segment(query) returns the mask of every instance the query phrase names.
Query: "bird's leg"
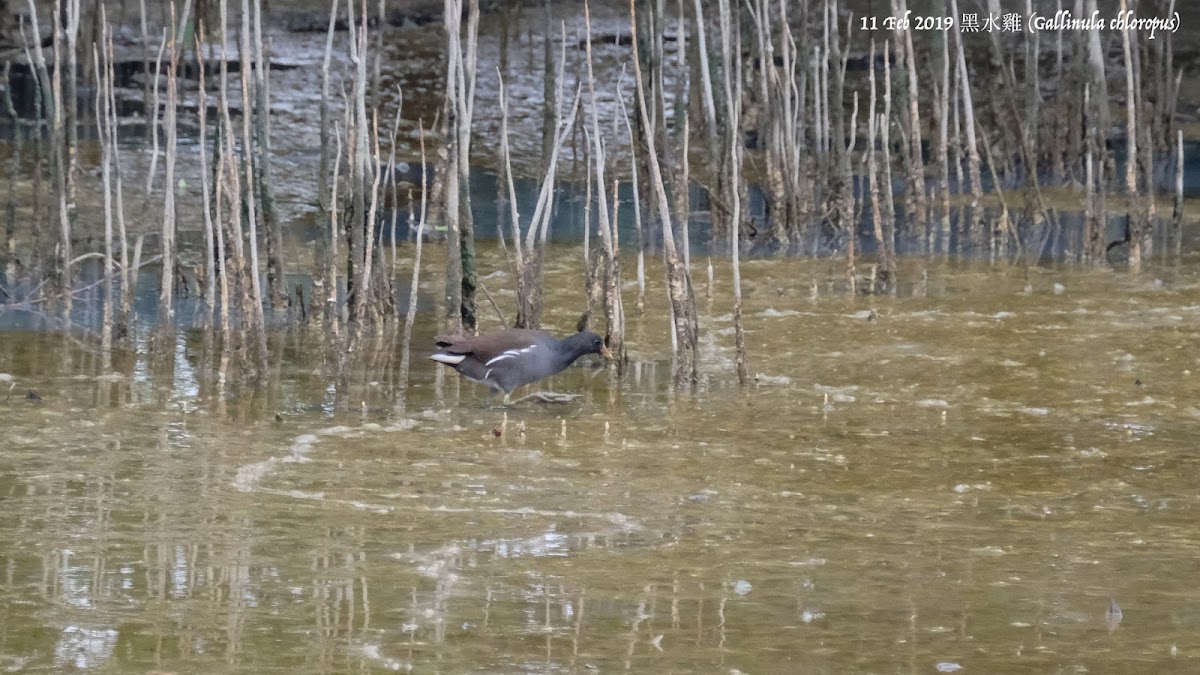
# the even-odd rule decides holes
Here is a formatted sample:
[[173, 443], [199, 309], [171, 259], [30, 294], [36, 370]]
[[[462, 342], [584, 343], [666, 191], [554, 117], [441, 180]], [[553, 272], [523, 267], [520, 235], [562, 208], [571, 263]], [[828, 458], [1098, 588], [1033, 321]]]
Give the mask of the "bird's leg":
[[[487, 394], [484, 398], [485, 405], [490, 408], [499, 407], [507, 407], [510, 403], [509, 396], [509, 392], [505, 392], [502, 388], [495, 386], [490, 386]], [[496, 398], [500, 398], [500, 404], [496, 403]]]

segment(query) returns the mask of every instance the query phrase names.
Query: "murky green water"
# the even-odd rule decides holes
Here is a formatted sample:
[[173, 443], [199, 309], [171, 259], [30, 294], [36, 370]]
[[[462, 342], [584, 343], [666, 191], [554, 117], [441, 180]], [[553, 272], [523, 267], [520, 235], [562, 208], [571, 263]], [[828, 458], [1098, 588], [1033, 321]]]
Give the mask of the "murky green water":
[[[118, 358], [119, 377], [98, 378], [98, 358], [59, 336], [25, 333], [0, 335], [0, 371], [14, 376], [12, 396], [0, 400], [5, 425], [0, 463], [0, 667], [11, 670], [139, 672], [556, 671], [931, 672], [1190, 671], [1200, 663], [1200, 574], [1196, 447], [1200, 440], [1200, 283], [1194, 267], [1142, 277], [1071, 269], [994, 272], [957, 265], [928, 267], [928, 282], [903, 285], [904, 298], [850, 297], [839, 291], [841, 262], [779, 260], [746, 263], [748, 340], [758, 384], [743, 392], [734, 383], [725, 270], [717, 269], [716, 300], [704, 302], [703, 389], [695, 395], [671, 394], [660, 275], [653, 263], [647, 320], [630, 317], [630, 349], [637, 362], [619, 385], [597, 368], [575, 367], [546, 386], [585, 395], [574, 405], [510, 409], [507, 425], [480, 388], [417, 357], [405, 408], [396, 406], [394, 362], [378, 360], [340, 388], [326, 375], [314, 335], [276, 335], [276, 365], [263, 387], [219, 386], [200, 339], [182, 335], [173, 359]], [[575, 289], [575, 251], [560, 249], [546, 285]], [[573, 323], [579, 297], [562, 293], [551, 297], [550, 322], [562, 331]], [[418, 325], [418, 344], [428, 343], [435, 323], [427, 316]], [[919, 280], [922, 264], [908, 263], [905, 278]], [[506, 279], [488, 282], [503, 304]]]

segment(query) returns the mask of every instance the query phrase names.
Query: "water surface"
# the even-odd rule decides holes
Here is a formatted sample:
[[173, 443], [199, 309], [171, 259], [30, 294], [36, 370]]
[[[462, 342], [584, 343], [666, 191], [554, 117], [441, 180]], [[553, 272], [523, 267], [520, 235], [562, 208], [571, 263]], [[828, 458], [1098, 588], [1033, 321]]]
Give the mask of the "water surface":
[[[218, 360], [195, 333], [182, 332], [168, 358], [124, 355], [109, 374], [78, 339], [29, 331], [0, 333], [0, 373], [12, 375], [0, 468], [0, 662], [4, 669], [212, 672], [532, 671], [935, 672], [1191, 670], [1200, 654], [1197, 509], [1200, 281], [1190, 267], [1138, 277], [1072, 268], [992, 271], [970, 265], [905, 263], [899, 297], [848, 297], [839, 261], [770, 260], [745, 263], [748, 341], [756, 385], [739, 390], [733, 377], [727, 271], [718, 266], [713, 300], [705, 302], [703, 275], [696, 276], [703, 321], [701, 389], [693, 395], [671, 392], [661, 278], [652, 275], [645, 319], [632, 316], [634, 289], [627, 289], [632, 366], [620, 383], [587, 362], [547, 382], [545, 388], [583, 394], [573, 405], [499, 409], [482, 389], [420, 358], [437, 322], [420, 319], [411, 387], [400, 401], [394, 361], [372, 356], [341, 384], [322, 362], [318, 338], [298, 329], [272, 336], [273, 369], [259, 387], [216, 379]], [[578, 288], [577, 249], [555, 249], [547, 289]], [[577, 293], [551, 292], [548, 322], [564, 332], [578, 315]], [[506, 307], [508, 279], [492, 277], [491, 290]]]

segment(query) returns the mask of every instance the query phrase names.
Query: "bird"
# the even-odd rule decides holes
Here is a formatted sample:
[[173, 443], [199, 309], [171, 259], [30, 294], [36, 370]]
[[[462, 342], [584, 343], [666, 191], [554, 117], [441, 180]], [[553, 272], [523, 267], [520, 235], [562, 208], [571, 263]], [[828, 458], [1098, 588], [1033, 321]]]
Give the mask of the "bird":
[[508, 404], [511, 393], [516, 387], [538, 381], [563, 371], [582, 355], [599, 354], [609, 360], [613, 358], [600, 336], [593, 332], [584, 330], [562, 339], [542, 331], [519, 329], [508, 329], [493, 333], [475, 336], [437, 336], [436, 343], [438, 350], [429, 357], [454, 369], [461, 375], [475, 382], [487, 385], [497, 392], [504, 392], [504, 402]]

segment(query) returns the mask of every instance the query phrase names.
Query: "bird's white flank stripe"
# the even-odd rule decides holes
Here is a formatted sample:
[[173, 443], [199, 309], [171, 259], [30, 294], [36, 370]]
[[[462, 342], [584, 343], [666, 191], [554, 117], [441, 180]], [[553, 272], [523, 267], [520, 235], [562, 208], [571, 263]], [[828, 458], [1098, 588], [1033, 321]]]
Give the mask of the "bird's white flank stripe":
[[521, 354], [529, 352], [536, 349], [537, 345], [535, 344], [524, 348], [518, 349], [512, 349], [508, 350], [486, 362], [484, 366], [491, 366], [500, 361], [511, 358], [515, 358]]
[[438, 353], [430, 356], [431, 359], [445, 364], [456, 365], [462, 362], [466, 357], [466, 355], [454, 354], [442, 354]]

